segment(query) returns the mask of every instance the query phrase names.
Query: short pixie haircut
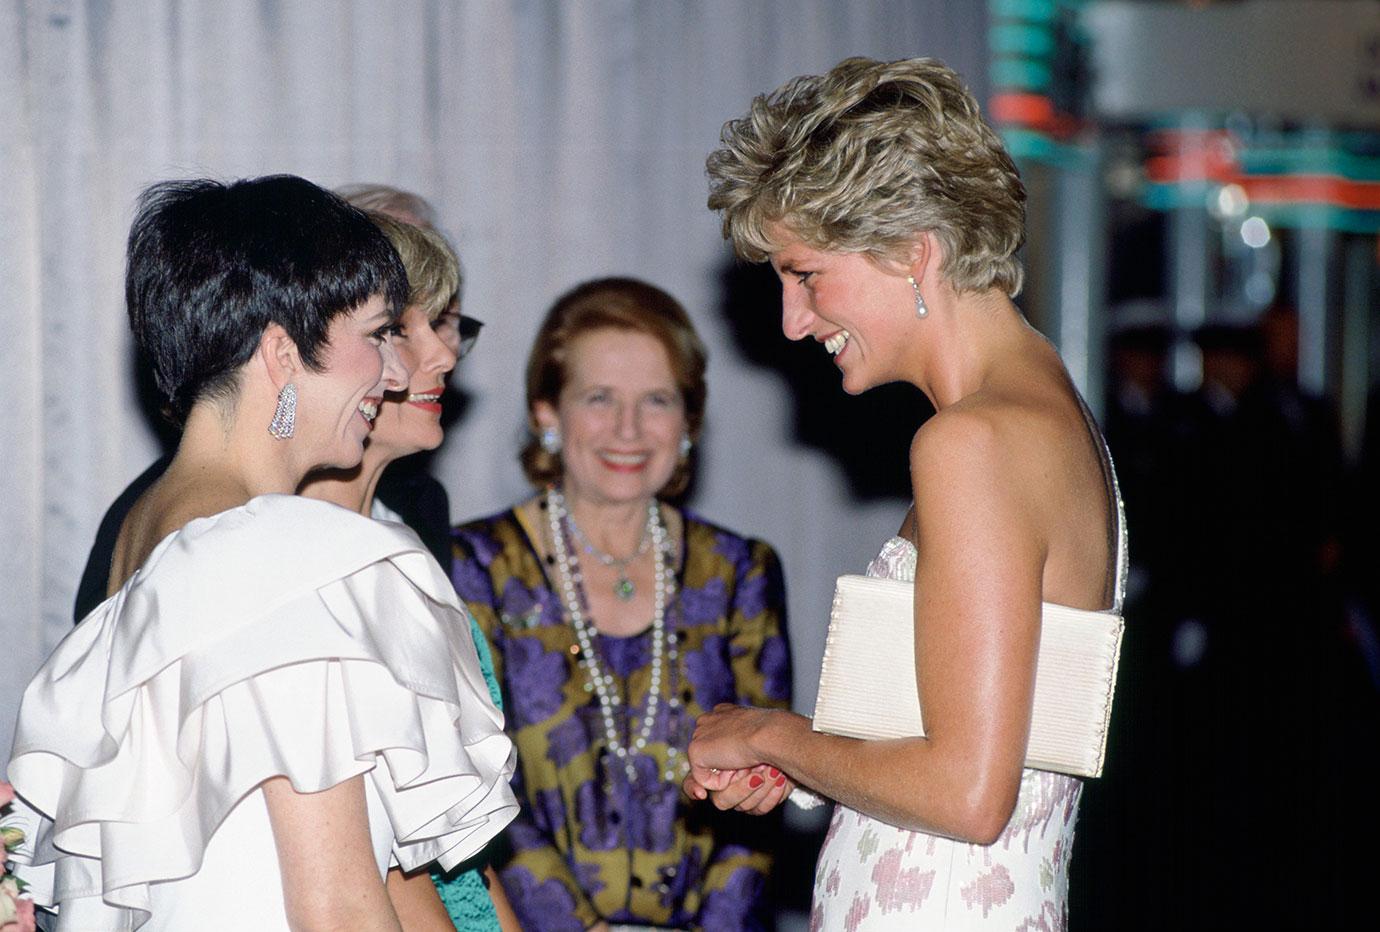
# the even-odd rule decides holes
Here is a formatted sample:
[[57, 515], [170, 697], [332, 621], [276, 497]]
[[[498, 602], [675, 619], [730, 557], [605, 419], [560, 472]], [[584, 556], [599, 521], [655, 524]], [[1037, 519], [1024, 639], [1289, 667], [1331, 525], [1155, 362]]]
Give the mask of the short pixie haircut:
[[126, 283], [127, 310], [136, 342], [151, 363], [158, 388], [166, 398], [168, 415], [180, 423], [197, 400], [233, 398], [238, 372], [252, 356], [267, 325], [277, 322], [292, 338], [305, 366], [319, 371], [330, 321], [380, 294], [395, 319], [407, 300], [408, 283], [401, 261], [380, 228], [360, 210], [307, 180], [287, 174], [223, 183], [207, 179], [167, 181], [153, 185], [142, 194], [129, 238]]
[[955, 72], [936, 60], [924, 58], [887, 62], [858, 57], [845, 59], [825, 75], [800, 77], [753, 101], [747, 115], [724, 124], [720, 148], [708, 156], [709, 208], [721, 212], [724, 235], [747, 261], [764, 261], [778, 246], [769, 238], [766, 227], [779, 222], [813, 249], [866, 254], [879, 263], [908, 263], [910, 247], [917, 233], [928, 231], [937, 237], [945, 254], [941, 271], [956, 291], [967, 292], [997, 287], [1013, 297], [1020, 292], [1024, 272], [1015, 254], [1024, 241], [1024, 189], [1015, 166], [994, 131], [982, 120], [977, 103]]
[[[571, 344], [579, 337], [604, 329], [644, 333], [656, 339], [664, 348], [684, 406], [688, 434], [693, 441], [699, 437], [703, 423], [707, 394], [705, 376], [707, 353], [684, 308], [668, 292], [642, 281], [629, 278], [609, 278], [583, 283], [556, 300], [539, 329], [527, 363], [526, 387], [529, 416], [539, 400], [557, 406], [569, 374], [566, 367]], [[531, 424], [533, 433], [519, 455], [527, 479], [539, 489], [560, 482], [564, 471], [561, 458], [542, 449], [536, 435], [535, 418]], [[687, 488], [691, 470], [689, 457], [684, 457], [659, 494], [672, 499]]]
[[405, 270], [409, 286], [406, 306], [420, 306], [429, 320], [434, 321], [447, 309], [455, 298], [461, 285], [461, 276], [458, 258], [443, 237], [432, 229], [399, 220], [387, 214], [371, 210], [365, 210], [370, 219], [380, 227], [398, 254]]

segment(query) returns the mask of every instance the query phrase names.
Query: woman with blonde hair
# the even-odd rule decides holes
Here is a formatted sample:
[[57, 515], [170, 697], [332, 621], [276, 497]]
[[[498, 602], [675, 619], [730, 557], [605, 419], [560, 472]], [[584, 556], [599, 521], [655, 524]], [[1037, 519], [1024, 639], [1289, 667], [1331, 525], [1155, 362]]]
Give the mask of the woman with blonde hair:
[[[455, 304], [461, 284], [459, 260], [444, 238], [433, 230], [371, 210], [365, 212], [384, 233], [400, 257], [408, 279], [408, 296], [391, 343], [409, 376], [408, 384], [383, 396], [360, 464], [353, 468], [324, 470], [309, 476], [300, 491], [305, 496], [331, 502], [377, 519], [411, 526], [418, 523], [416, 502], [405, 498], [402, 503], [413, 506], [409, 521], [378, 498], [377, 492], [389, 466], [401, 458], [437, 448], [444, 439], [441, 399], [449, 376], [461, 356], [473, 348], [475, 333], [455, 351], [446, 331], [459, 311]], [[485, 852], [451, 871], [398, 876], [395, 884], [435, 884], [446, 913], [457, 928], [471, 931], [520, 929]], [[463, 620], [472, 635], [482, 675], [495, 706], [500, 700], [487, 642], [471, 616]], [[444, 566], [449, 567], [449, 553], [442, 553]]]
[[690, 749], [693, 772], [686, 789], [723, 807], [760, 807], [759, 793], [734, 779], [736, 770], [766, 763], [838, 804], [817, 868], [812, 929], [867, 929], [1059, 927], [1064, 920], [1069, 858], [1081, 785], [1073, 776], [1025, 768], [1043, 602], [1097, 611], [1120, 608], [1125, 550], [1113, 475], [1100, 434], [1053, 347], [1024, 320], [1012, 300], [1021, 287], [1025, 195], [1017, 170], [957, 75], [934, 59], [882, 62], [854, 57], [824, 75], [798, 78], [753, 102], [747, 115], [724, 126], [721, 148], [709, 157], [710, 203], [741, 257], [770, 262], [782, 281], [783, 331], [790, 340], [812, 339], [834, 358], [846, 392], [855, 394], [897, 380], [924, 390], [937, 411], [916, 433], [908, 456], [914, 503], [868, 573], [912, 582], [916, 673], [926, 736], [866, 741], [815, 732], [807, 718], [785, 711], [723, 706], [700, 718]]

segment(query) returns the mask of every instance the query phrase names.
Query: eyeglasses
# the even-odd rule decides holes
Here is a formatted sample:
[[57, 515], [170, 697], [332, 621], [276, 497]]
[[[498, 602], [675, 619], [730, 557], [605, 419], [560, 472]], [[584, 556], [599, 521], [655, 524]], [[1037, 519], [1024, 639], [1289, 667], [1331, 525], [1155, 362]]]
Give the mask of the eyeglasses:
[[478, 319], [461, 314], [457, 323], [457, 328], [459, 339], [458, 358], [464, 358], [473, 349], [478, 339], [480, 332], [484, 324]]

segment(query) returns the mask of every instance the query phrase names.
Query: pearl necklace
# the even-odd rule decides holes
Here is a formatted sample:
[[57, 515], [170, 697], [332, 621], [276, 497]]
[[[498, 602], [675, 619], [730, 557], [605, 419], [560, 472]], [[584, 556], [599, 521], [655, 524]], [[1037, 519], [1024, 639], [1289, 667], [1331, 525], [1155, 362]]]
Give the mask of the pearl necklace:
[[[644, 751], [651, 737], [662, 695], [663, 670], [674, 671], [677, 655], [675, 635], [666, 631], [666, 609], [675, 584], [667, 564], [666, 531], [661, 522], [657, 502], [653, 499], [648, 506], [648, 522], [654, 558], [654, 606], [651, 633], [652, 643], [651, 674], [645, 718], [636, 733], [628, 722], [633, 745], [631, 749], [623, 743], [615, 711], [623, 704], [615, 688], [615, 676], [600, 663], [585, 614], [583, 594], [579, 587], [582, 579], [576, 556], [567, 545], [565, 527], [569, 517], [563, 494], [553, 487], [546, 492], [546, 508], [551, 534], [551, 541], [567, 615], [575, 632], [583, 665], [589, 678], [584, 689], [597, 693], [609, 751], [622, 762], [630, 782], [638, 780], [632, 753]], [[678, 751], [668, 744], [665, 779], [671, 782], [675, 777], [673, 769]], [[667, 708], [673, 711], [681, 705], [674, 693], [666, 699]]]
[[635, 595], [636, 589], [627, 572], [627, 567], [635, 560], [645, 554], [652, 541], [649, 532], [654, 524], [657, 510], [654, 499], [649, 506], [648, 516], [637, 548], [630, 556], [620, 559], [597, 548], [581, 529], [572, 514], [567, 513], [566, 520], [571, 531], [586, 553], [594, 557], [604, 566], [615, 569], [618, 577], [613, 586], [613, 593], [620, 601], [628, 601]]

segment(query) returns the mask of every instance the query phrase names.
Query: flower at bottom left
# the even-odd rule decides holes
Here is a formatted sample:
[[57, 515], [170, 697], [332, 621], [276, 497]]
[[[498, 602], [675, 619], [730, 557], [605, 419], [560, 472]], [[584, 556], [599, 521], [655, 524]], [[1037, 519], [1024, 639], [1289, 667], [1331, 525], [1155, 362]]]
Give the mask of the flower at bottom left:
[[[0, 826], [0, 836], [6, 857], [3, 867], [0, 871], [0, 932], [36, 932], [33, 900], [22, 896], [25, 884], [19, 878], [10, 873], [8, 853], [23, 843], [25, 837], [23, 831], [12, 826]], [[9, 814], [9, 808], [15, 796], [13, 788], [9, 783], [0, 780], [0, 817]]]

